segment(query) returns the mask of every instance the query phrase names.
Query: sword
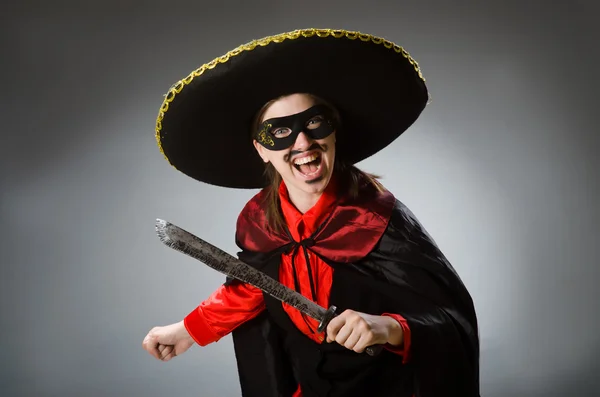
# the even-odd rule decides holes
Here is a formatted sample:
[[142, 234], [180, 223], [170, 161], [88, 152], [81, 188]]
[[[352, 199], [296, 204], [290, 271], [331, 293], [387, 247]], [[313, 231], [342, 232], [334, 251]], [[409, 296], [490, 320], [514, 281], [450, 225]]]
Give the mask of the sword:
[[[336, 315], [336, 307], [332, 305], [327, 309], [310, 300], [299, 293], [285, 286], [274, 279], [234, 257], [211, 244], [173, 224], [157, 218], [155, 228], [159, 239], [167, 246], [202, 262], [221, 273], [258, 288], [275, 298], [295, 308], [320, 322], [316, 332], [323, 332], [329, 323]], [[380, 353], [383, 348], [382, 344], [366, 347], [367, 354], [374, 356]]]

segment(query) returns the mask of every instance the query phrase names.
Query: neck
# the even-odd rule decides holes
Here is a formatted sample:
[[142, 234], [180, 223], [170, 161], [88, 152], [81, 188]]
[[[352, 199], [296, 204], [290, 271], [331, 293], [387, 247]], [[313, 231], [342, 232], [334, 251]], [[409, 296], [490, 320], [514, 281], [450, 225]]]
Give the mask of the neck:
[[308, 193], [288, 188], [289, 199], [299, 211], [303, 214], [309, 210], [316, 205], [322, 194], [322, 192], [318, 193]]

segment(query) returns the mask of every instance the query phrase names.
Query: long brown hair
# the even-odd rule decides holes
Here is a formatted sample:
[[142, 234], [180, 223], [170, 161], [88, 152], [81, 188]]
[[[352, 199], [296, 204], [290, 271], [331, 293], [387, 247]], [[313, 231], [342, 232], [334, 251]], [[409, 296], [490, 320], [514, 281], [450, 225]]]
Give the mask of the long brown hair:
[[[381, 192], [385, 190], [383, 186], [379, 181], [379, 176], [362, 171], [352, 164], [347, 163], [342, 160], [336, 155], [333, 171], [336, 175], [338, 186], [338, 194], [349, 197], [351, 199], [357, 199], [361, 191], [366, 187], [377, 192]], [[279, 187], [282, 181], [281, 175], [276, 170], [272, 164], [268, 162], [265, 167], [265, 178], [271, 182], [265, 189], [265, 199], [267, 227], [275, 232], [279, 232], [283, 230], [284, 221], [280, 206], [279, 197]], [[268, 102], [258, 111], [253, 120], [252, 125], [252, 134], [253, 140], [256, 133], [260, 128], [264, 114], [272, 104], [288, 95], [283, 95]], [[331, 110], [337, 130], [338, 135], [342, 129], [343, 131], [340, 115], [337, 109], [328, 102], [321, 98], [311, 94], [305, 94], [313, 99], [316, 104], [322, 104], [326, 106]]]

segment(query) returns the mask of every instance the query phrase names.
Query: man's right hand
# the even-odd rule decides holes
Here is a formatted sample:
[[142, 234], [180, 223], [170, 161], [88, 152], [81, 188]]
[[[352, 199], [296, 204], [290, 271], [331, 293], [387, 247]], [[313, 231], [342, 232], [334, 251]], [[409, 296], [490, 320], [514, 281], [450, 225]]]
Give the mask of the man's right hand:
[[183, 321], [162, 327], [153, 327], [143, 341], [143, 347], [154, 357], [162, 361], [168, 361], [176, 356], [183, 354], [186, 351], [195, 343], [193, 339], [186, 330]]

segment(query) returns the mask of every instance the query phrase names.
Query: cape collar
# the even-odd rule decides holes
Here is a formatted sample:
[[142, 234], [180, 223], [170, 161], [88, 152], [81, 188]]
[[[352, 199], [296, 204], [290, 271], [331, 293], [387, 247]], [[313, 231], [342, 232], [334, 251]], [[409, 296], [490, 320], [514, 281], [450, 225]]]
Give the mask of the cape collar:
[[[344, 196], [340, 197], [335, 194], [335, 185], [330, 192], [322, 197], [314, 208], [318, 216], [318, 209], [328, 208], [322, 212], [326, 217], [316, 216], [315, 233], [309, 238], [295, 240], [293, 234], [286, 231], [274, 232], [267, 225], [265, 210], [267, 188], [263, 189], [249, 201], [239, 215], [236, 230], [236, 243], [243, 250], [254, 252], [267, 253], [300, 245], [304, 246], [323, 258], [338, 263], [349, 263], [363, 258], [374, 248], [386, 229], [395, 203], [395, 198], [389, 191], [377, 192], [367, 188], [363, 188], [358, 199], [352, 199]], [[286, 206], [282, 199], [282, 209]]]

